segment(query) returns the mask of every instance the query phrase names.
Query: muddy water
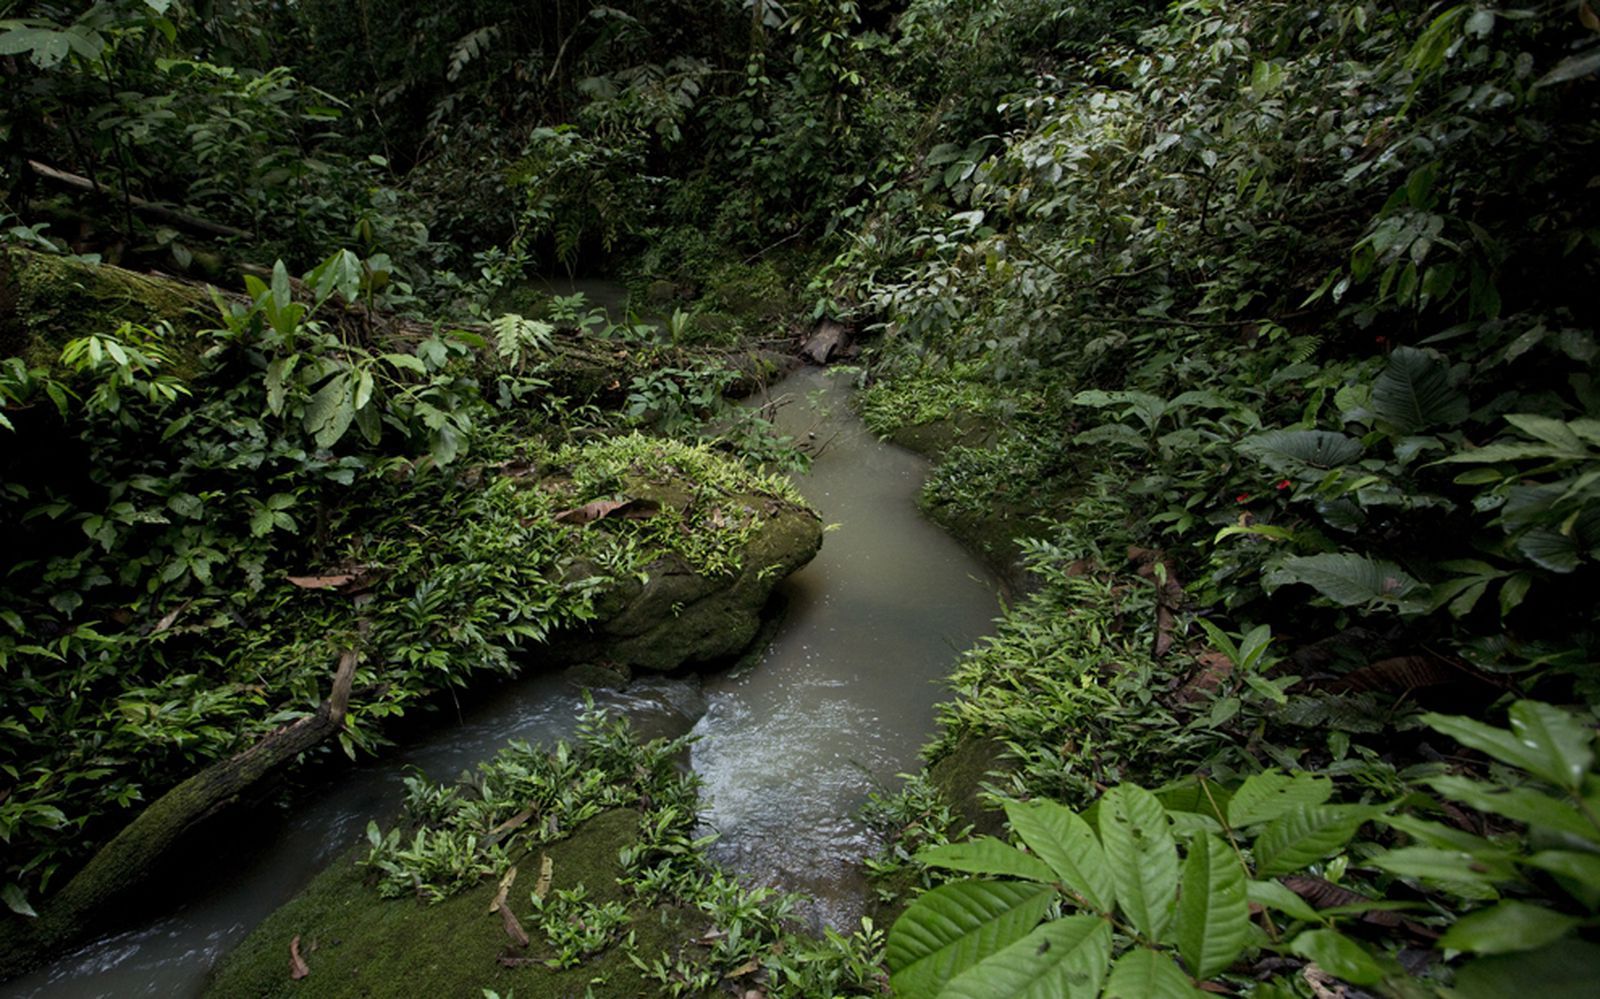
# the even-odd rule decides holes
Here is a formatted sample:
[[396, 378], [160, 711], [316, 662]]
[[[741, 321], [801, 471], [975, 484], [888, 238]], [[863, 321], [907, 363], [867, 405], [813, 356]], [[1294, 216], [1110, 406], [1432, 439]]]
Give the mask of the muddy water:
[[738, 674], [706, 678], [707, 711], [695, 728], [694, 769], [703, 776], [709, 807], [705, 821], [722, 836], [714, 851], [721, 862], [768, 882], [816, 897], [814, 918], [847, 929], [856, 923], [867, 895], [858, 860], [872, 848], [855, 815], [870, 791], [917, 767], [917, 749], [933, 734], [934, 705], [957, 654], [987, 632], [998, 609], [996, 582], [955, 541], [918, 515], [914, 501], [929, 467], [923, 459], [877, 439], [846, 407], [845, 375], [808, 368], [777, 386], [779, 423], [820, 450], [810, 473], [796, 483], [833, 529], [817, 558], [782, 585], [790, 603], [789, 613], [760, 665]]
[[[843, 376], [810, 369], [792, 377], [778, 388], [780, 422], [819, 452], [811, 472], [797, 484], [835, 529], [817, 558], [783, 585], [789, 611], [762, 662], [740, 673], [682, 678], [646, 678], [621, 691], [596, 691], [597, 702], [629, 715], [645, 736], [676, 734], [695, 724], [694, 768], [704, 777], [709, 806], [705, 822], [721, 834], [716, 857], [741, 872], [818, 898], [813, 917], [841, 928], [855, 924], [867, 894], [858, 862], [872, 847], [854, 814], [870, 791], [917, 765], [917, 750], [933, 731], [933, 705], [956, 654], [986, 632], [997, 608], [995, 583], [958, 545], [919, 516], [913, 502], [928, 466], [911, 453], [877, 441], [847, 409]], [[414, 768], [436, 778], [453, 777], [514, 739], [548, 741], [571, 734], [579, 704], [578, 691], [555, 676], [512, 682], [447, 726], [392, 758], [342, 774], [239, 837], [223, 841], [196, 861], [163, 914], [139, 927], [96, 941], [30, 977], [0, 985], [4, 997], [198, 996], [215, 961], [341, 852], [360, 840], [368, 820], [386, 821], [398, 808], [404, 776]]]

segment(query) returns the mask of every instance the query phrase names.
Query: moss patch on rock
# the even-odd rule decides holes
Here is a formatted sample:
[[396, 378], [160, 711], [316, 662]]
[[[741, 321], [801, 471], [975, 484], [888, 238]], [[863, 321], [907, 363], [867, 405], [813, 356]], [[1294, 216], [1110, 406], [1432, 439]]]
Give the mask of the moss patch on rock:
[[[483, 987], [520, 996], [581, 999], [590, 990], [597, 996], [656, 995], [657, 991], [617, 943], [574, 968], [556, 969], [538, 963], [556, 956], [536, 930], [528, 897], [538, 877], [541, 853], [551, 860], [550, 892], [584, 886], [596, 901], [624, 900], [618, 851], [638, 838], [639, 812], [616, 808], [589, 820], [569, 838], [517, 858], [519, 872], [509, 904], [534, 939], [530, 948], [518, 948], [508, 936], [500, 915], [488, 912], [498, 888], [493, 879], [432, 906], [414, 898], [380, 899], [353, 850], [313, 880], [305, 891], [269, 917], [220, 965], [206, 994], [215, 997], [409, 997], [418, 996], [481, 999]], [[689, 934], [688, 913], [678, 906], [634, 904], [629, 909], [629, 927], [640, 950], [666, 949]], [[290, 979], [290, 942], [297, 936], [310, 974], [299, 980]]]

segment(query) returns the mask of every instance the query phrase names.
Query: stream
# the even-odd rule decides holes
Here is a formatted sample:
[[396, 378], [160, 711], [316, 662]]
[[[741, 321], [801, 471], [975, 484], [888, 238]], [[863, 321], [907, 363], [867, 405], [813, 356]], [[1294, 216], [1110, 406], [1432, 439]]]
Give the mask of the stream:
[[[780, 586], [788, 611], [760, 663], [734, 673], [641, 677], [622, 690], [594, 690], [597, 704], [627, 715], [643, 737], [677, 735], [693, 726], [692, 765], [705, 781], [704, 823], [722, 836], [712, 851], [720, 862], [755, 879], [815, 897], [811, 919], [850, 930], [863, 910], [869, 893], [858, 861], [874, 846], [855, 814], [869, 793], [918, 765], [917, 750], [934, 732], [933, 706], [957, 653], [987, 633], [998, 608], [996, 582], [957, 543], [920, 516], [914, 503], [928, 464], [909, 452], [877, 440], [848, 409], [847, 374], [808, 368], [775, 387], [779, 423], [818, 453], [811, 471], [796, 483], [833, 529], [816, 559]], [[304, 791], [289, 807], [264, 813], [193, 858], [186, 879], [142, 924], [91, 942], [35, 973], [0, 986], [7, 999], [199, 995], [216, 961], [362, 836], [368, 821], [386, 822], [395, 815], [408, 772], [448, 779], [489, 757], [511, 739], [548, 742], [572, 734], [582, 694], [559, 675], [514, 680], [402, 750]]]

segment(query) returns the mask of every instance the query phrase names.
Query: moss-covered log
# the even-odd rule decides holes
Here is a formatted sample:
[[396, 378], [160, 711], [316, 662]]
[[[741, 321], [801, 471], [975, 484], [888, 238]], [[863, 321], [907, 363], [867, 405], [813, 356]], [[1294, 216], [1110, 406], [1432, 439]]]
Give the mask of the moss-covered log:
[[189, 832], [239, 799], [260, 782], [342, 730], [358, 658], [353, 650], [341, 655], [330, 693], [315, 713], [278, 729], [240, 753], [212, 765], [177, 785], [146, 808], [88, 862], [45, 907], [43, 913], [30, 923], [9, 922], [10, 932], [0, 942], [0, 979], [20, 970], [34, 957], [93, 931]]

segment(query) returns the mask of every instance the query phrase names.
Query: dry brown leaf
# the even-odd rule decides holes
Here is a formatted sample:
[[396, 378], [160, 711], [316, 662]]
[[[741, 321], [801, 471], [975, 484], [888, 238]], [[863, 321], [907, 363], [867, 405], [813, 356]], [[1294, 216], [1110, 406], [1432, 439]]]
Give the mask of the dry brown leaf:
[[288, 576], [287, 580], [295, 586], [306, 589], [336, 589], [347, 585], [357, 577], [352, 573], [315, 576]]
[[659, 504], [649, 500], [635, 499], [603, 499], [592, 501], [581, 506], [558, 512], [554, 517], [557, 522], [584, 525], [612, 515], [624, 516], [630, 519], [643, 519], [659, 512]]
[[724, 981], [733, 980], [755, 972], [761, 965], [760, 958], [751, 958], [751, 959], [728, 972], [722, 976]]
[[157, 621], [150, 634], [157, 635], [169, 629], [183, 612], [190, 606], [193, 601], [189, 600], [182, 603]]
[[1232, 660], [1219, 651], [1207, 649], [1193, 654], [1198, 670], [1178, 689], [1177, 696], [1181, 702], [1190, 703], [1200, 700], [1207, 694], [1213, 693], [1219, 689], [1223, 680], [1230, 676], [1234, 668]]
[[520, 827], [532, 818], [536, 814], [537, 808], [536, 804], [530, 806], [498, 825], [487, 834], [486, 841], [491, 844], [496, 843], [506, 834]]
[[1398, 693], [1460, 681], [1464, 678], [1464, 672], [1441, 657], [1430, 655], [1410, 655], [1383, 659], [1356, 670], [1327, 685], [1328, 690], [1341, 693], [1375, 691]]
[[546, 854], [541, 854], [540, 871], [533, 893], [535, 898], [544, 899], [551, 886], [553, 874], [553, 860]]
[[300, 946], [301, 937], [297, 934], [291, 940], [289, 949], [290, 953], [290, 980], [302, 980], [310, 974], [310, 969], [300, 953]]
[[1592, 8], [1586, 3], [1580, 3], [1579, 8], [1579, 18], [1582, 25], [1592, 31], [1600, 32], [1600, 17], [1597, 17]]
[[1183, 604], [1184, 590], [1177, 577], [1175, 563], [1161, 550], [1130, 546], [1127, 551], [1129, 560], [1136, 563], [1138, 574], [1156, 584], [1157, 593], [1156, 608], [1156, 625], [1152, 655], [1157, 658], [1163, 658], [1171, 648], [1176, 622], [1176, 610]]
[[517, 868], [514, 864], [508, 869], [499, 882], [496, 894], [488, 910], [488, 914], [493, 914], [497, 912], [506, 900], [509, 891], [518, 873]]
[[498, 907], [504, 929], [515, 945], [522, 948], [528, 947], [531, 941], [517, 918], [507, 903], [503, 902]]

